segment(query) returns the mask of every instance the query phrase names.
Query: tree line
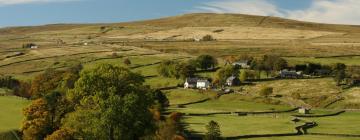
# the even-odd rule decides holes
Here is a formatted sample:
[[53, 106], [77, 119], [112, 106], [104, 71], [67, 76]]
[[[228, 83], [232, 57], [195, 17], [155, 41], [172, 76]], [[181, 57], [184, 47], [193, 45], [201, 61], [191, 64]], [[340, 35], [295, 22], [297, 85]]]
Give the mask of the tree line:
[[[64, 70], [58, 70], [50, 69], [36, 76], [29, 82], [21, 82], [22, 84], [16, 83], [22, 93], [32, 100], [31, 104], [23, 110], [24, 118], [20, 131], [22, 139], [27, 140], [61, 140], [84, 139], [107, 139], [111, 140], [122, 139], [175, 139], [179, 140], [184, 139], [183, 129], [180, 124], [180, 120], [181, 114], [176, 112], [166, 116], [162, 115], [163, 109], [169, 105], [169, 100], [161, 91], [153, 89], [144, 84], [145, 79], [142, 75], [132, 72], [128, 68], [114, 66], [109, 64], [102, 64], [91, 70], [83, 70], [81, 64]], [[6, 86], [12, 83], [7, 80], [0, 79], [0, 84]], [[6, 77], [5, 79], [14, 79]]]

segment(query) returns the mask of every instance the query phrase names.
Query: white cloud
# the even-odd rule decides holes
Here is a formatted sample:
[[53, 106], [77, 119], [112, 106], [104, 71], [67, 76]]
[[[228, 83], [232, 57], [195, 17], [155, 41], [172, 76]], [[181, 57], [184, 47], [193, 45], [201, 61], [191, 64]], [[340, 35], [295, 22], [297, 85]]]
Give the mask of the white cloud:
[[258, 15], [271, 16], [275, 16], [287, 18], [307, 21], [328, 23], [341, 24], [360, 24], [360, 0], [313, 0], [310, 7], [300, 10], [288, 10], [282, 9], [270, 2], [266, 0], [220, 0], [212, 2], [206, 3], [201, 6], [197, 7], [196, 10], [204, 12], [225, 13], [237, 13]]
[[29, 3], [33, 3], [38, 2], [36, 3], [51, 2], [57, 2], [72, 1], [76, 1], [74, 0], [0, 0], [0, 6], [8, 5], [23, 4]]
[[221, 13], [240, 13], [244, 14], [263, 15], [277, 15], [275, 16], [282, 15], [282, 14], [275, 5], [272, 4], [264, 0], [221, 0], [223, 1], [218, 1], [206, 3], [202, 6], [197, 7], [197, 9], [203, 10], [208, 12]]

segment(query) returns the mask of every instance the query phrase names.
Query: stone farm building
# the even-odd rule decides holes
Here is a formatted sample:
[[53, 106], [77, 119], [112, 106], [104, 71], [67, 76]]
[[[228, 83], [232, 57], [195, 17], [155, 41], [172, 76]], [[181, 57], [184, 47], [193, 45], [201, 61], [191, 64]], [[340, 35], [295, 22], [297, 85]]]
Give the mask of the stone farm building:
[[234, 76], [229, 76], [231, 77], [227, 78], [226, 83], [227, 86], [239, 86], [241, 83], [240, 79], [238, 77]]
[[302, 114], [309, 114], [310, 113], [310, 109], [302, 107], [303, 108], [299, 108], [299, 113]]
[[240, 66], [242, 68], [246, 68], [244, 69], [250, 68], [249, 61], [247, 60], [240, 60], [242, 61], [237, 61], [232, 64], [234, 66]]
[[195, 78], [187, 78], [184, 84], [184, 88], [190, 88], [205, 89], [209, 89], [211, 86], [211, 82], [210, 84], [209, 80], [205, 79]]
[[279, 77], [282, 78], [302, 78], [303, 77], [302, 72], [291, 71], [285, 70], [281, 70], [279, 73]]

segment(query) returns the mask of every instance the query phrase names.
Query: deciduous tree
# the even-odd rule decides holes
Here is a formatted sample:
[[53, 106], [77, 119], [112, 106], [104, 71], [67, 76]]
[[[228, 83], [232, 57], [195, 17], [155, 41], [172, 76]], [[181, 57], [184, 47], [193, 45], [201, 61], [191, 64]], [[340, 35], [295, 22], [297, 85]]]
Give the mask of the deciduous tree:
[[206, 129], [207, 131], [204, 137], [204, 140], [220, 140], [221, 138], [221, 134], [220, 127], [217, 122], [213, 121], [211, 121], [206, 125]]

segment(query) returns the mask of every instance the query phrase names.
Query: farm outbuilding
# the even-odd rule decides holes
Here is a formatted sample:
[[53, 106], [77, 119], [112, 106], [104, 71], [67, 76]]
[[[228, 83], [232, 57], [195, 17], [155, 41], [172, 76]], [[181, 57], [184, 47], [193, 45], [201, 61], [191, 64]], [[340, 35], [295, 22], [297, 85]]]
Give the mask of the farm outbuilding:
[[187, 78], [184, 84], [184, 88], [186, 89], [190, 88], [205, 89], [209, 89], [211, 85], [210, 81], [206, 79], [192, 78]]
[[240, 79], [236, 76], [229, 76], [231, 77], [227, 78], [226, 83], [227, 86], [239, 86], [241, 83]]
[[306, 108], [300, 108], [299, 111], [300, 114], [309, 114], [310, 113], [310, 109]]
[[282, 78], [299, 78], [303, 77], [302, 72], [291, 71], [287, 70], [281, 70], [279, 73], [279, 77]]
[[248, 60], [242, 60], [240, 61], [235, 62], [231, 65], [239, 67], [246, 69], [250, 68], [250, 65]]

